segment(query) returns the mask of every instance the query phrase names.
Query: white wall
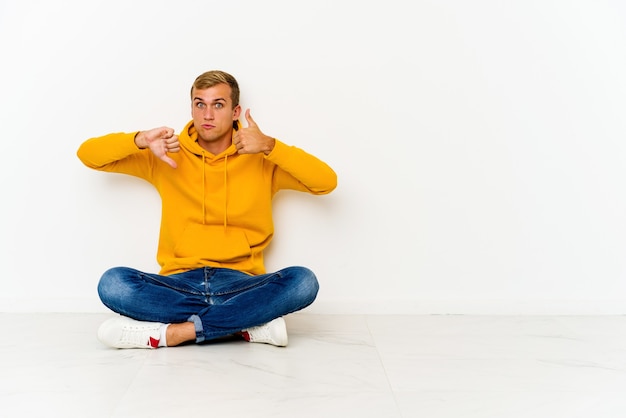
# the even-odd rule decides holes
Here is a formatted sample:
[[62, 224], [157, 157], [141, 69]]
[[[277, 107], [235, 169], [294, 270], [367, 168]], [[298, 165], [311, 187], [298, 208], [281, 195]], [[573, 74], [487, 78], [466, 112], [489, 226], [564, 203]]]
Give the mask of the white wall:
[[334, 1], [142, 1], [0, 0], [0, 98], [2, 209], [0, 217], [0, 311], [105, 311], [96, 296], [96, 283], [104, 269], [118, 264], [156, 271], [155, 253], [159, 215], [158, 197], [149, 185], [133, 178], [90, 171], [74, 155], [80, 143], [91, 136], [170, 125], [179, 131], [190, 118], [188, 92], [194, 77], [209, 69], [223, 69], [235, 75], [241, 84], [243, 107], [248, 107], [264, 132], [314, 153], [332, 165], [339, 175], [339, 187], [333, 194], [321, 197], [285, 192], [276, 197], [276, 238], [268, 255], [269, 270], [298, 263], [309, 266], [317, 272], [323, 289], [309, 312], [374, 313], [626, 313], [626, 117], [626, 7], [621, 0]]

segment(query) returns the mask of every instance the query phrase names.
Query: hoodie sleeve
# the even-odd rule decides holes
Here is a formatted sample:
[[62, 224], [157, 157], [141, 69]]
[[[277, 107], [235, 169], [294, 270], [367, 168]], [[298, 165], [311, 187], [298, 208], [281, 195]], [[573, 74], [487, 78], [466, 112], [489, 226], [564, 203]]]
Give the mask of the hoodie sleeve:
[[290, 189], [303, 191], [318, 195], [328, 194], [336, 188], [337, 184], [337, 176], [333, 169], [327, 164], [316, 157], [294, 146], [289, 146], [278, 140], [275, 140], [275, 146], [271, 153], [264, 158], [277, 165], [277, 169], [274, 176], [273, 184], [274, 192], [283, 189]]
[[77, 152], [77, 156], [84, 165], [90, 168], [101, 171], [122, 173], [148, 179], [153, 162], [151, 157], [153, 153], [138, 148], [134, 141], [136, 133], [114, 133], [99, 137], [92, 138], [87, 140], [81, 144]]

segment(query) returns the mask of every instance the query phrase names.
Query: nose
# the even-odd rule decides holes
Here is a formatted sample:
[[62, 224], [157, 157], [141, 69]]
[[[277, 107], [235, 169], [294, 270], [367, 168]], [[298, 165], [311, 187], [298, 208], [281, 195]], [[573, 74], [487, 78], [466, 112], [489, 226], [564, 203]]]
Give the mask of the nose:
[[213, 108], [212, 110], [210, 106], [209, 106], [204, 110], [203, 117], [206, 120], [213, 120], [214, 118]]

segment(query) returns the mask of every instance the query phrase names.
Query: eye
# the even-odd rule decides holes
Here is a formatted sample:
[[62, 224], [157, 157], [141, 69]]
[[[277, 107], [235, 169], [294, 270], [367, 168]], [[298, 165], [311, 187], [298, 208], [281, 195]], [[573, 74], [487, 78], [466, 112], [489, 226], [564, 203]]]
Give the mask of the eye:
[[217, 102], [219, 103], [215, 103], [215, 107], [216, 109], [220, 109], [224, 107], [223, 103]]
[[196, 105], [196, 107], [202, 109], [206, 106], [205, 103], [201, 102], [197, 102]]

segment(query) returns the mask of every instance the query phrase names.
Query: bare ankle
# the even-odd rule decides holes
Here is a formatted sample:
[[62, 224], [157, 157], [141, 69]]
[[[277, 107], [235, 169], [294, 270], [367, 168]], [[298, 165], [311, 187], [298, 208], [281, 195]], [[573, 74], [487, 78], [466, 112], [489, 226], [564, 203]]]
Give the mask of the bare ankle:
[[193, 341], [196, 339], [196, 335], [195, 328], [193, 322], [186, 322], [182, 323], [177, 323], [169, 325], [166, 332], [167, 346], [176, 346], [186, 342]]

